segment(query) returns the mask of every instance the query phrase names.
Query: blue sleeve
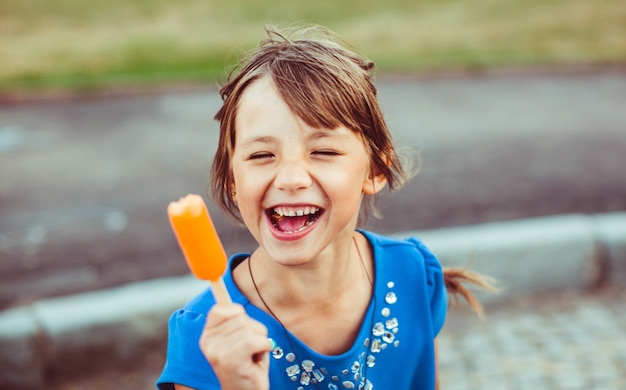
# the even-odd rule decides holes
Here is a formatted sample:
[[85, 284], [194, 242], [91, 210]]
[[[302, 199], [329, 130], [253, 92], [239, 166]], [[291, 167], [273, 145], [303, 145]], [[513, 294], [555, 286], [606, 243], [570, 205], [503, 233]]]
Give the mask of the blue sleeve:
[[168, 327], [168, 346], [165, 366], [157, 383], [157, 387], [162, 390], [173, 389], [173, 384], [179, 384], [200, 390], [219, 390], [221, 386], [211, 367], [199, 348], [199, 341], [207, 316], [188, 310], [178, 310], [170, 316]]
[[420, 241], [411, 237], [410, 241], [414, 243], [423, 256], [426, 276], [428, 297], [429, 297], [432, 326], [433, 333], [436, 338], [444, 324], [447, 312], [448, 302], [448, 297], [445, 285], [443, 270], [441, 265], [435, 255]]

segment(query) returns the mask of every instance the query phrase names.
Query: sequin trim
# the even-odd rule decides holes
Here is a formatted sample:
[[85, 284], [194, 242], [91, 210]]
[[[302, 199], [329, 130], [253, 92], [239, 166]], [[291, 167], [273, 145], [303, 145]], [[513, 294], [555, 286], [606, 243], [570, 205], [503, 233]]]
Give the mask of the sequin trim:
[[373, 390], [375, 385], [366, 377], [365, 370], [375, 368], [377, 358], [383, 354], [388, 349], [392, 347], [397, 348], [400, 342], [399, 320], [393, 316], [393, 305], [397, 303], [398, 298], [394, 290], [395, 284], [392, 280], [386, 284], [388, 290], [384, 297], [384, 305], [379, 313], [375, 313], [370, 336], [363, 341], [367, 352], [362, 352], [352, 363], [350, 367], [345, 368], [335, 373], [329, 373], [326, 368], [318, 366], [313, 360], [305, 359], [298, 363], [294, 352], [286, 353], [285, 347], [278, 345], [273, 349], [271, 355], [275, 360], [280, 361], [284, 358], [286, 364], [285, 373], [290, 380], [296, 384], [295, 390], [304, 390], [312, 386], [332, 390], [348, 389]]

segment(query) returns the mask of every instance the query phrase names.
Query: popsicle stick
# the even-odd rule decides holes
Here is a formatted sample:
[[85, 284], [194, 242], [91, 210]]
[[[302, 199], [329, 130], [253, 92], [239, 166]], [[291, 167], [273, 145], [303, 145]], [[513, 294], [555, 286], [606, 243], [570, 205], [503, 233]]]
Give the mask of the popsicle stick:
[[217, 303], [231, 303], [232, 301], [222, 277], [218, 278], [220, 279], [214, 281], [210, 281], [212, 292]]

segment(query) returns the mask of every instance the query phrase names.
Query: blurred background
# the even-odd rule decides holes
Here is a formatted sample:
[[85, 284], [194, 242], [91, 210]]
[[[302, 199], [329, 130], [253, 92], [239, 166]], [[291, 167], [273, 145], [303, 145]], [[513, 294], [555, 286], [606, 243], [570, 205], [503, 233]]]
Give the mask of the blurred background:
[[[398, 144], [421, 155], [421, 173], [401, 192], [380, 196], [383, 220], [369, 219], [367, 227], [387, 234], [574, 213], [591, 214], [626, 211], [626, 2], [619, 0], [494, 1], [490, 0], [401, 1], [281, 1], [133, 0], [86, 1], [1, 0], [0, 9], [0, 310], [22, 307], [46, 298], [65, 296], [188, 273], [165, 216], [167, 203], [191, 192], [205, 194], [211, 157], [217, 146], [217, 124], [212, 120], [221, 103], [216, 90], [240, 56], [264, 38], [264, 25], [323, 24], [376, 62], [380, 100]], [[162, 363], [163, 352], [160, 345], [138, 361], [141, 367], [116, 377], [128, 381], [121, 388], [146, 388]], [[232, 224], [211, 203], [209, 207], [229, 253], [249, 250], [255, 245], [244, 229]], [[59, 388], [109, 388], [112, 376], [108, 373], [76, 381], [62, 377], [55, 379]]]
[[163, 0], [107, 1], [47, 0], [3, 0], [0, 6], [1, 59], [0, 89], [3, 93], [40, 90], [88, 91], [114, 87], [143, 88], [175, 84], [210, 85], [224, 77], [226, 69], [237, 59], [238, 55], [254, 46], [262, 36], [264, 24], [318, 23], [329, 27], [372, 58], [383, 72], [408, 73], [431, 71], [554, 65], [622, 63], [626, 55], [625, 12], [623, 2], [618, 0], [587, 1], [581, 0], [522, 1], [518, 0], [503, 2], [489, 0], [401, 1], [348, 0], [340, 2], [325, 0], [310, 2], [244, 0], [233, 2], [186, 0], [174, 2]]

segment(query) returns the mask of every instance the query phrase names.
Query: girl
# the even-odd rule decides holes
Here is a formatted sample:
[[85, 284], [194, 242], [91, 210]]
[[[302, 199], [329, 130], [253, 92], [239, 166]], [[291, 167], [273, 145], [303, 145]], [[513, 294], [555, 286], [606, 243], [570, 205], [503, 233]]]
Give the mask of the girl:
[[400, 187], [408, 176], [395, 151], [377, 100], [371, 72], [374, 64], [338, 44], [329, 32], [320, 28], [301, 30], [299, 37], [288, 37], [269, 27], [267, 38], [220, 91], [224, 104], [215, 117], [220, 123], [219, 147], [212, 166], [213, 196], [224, 210], [247, 227], [260, 246], [250, 254], [235, 254], [230, 260], [224, 279], [234, 304], [216, 304], [208, 289], [170, 317], [167, 362], [157, 385], [161, 389], [318, 389], [434, 389], [436, 385], [436, 337], [443, 325], [448, 302], [447, 288], [472, 298], [458, 281], [464, 278], [485, 286], [478, 275], [452, 269], [446, 276], [434, 255], [417, 239], [394, 240], [357, 228], [357, 222], [373, 208], [372, 198], [387, 185], [392, 190]]

